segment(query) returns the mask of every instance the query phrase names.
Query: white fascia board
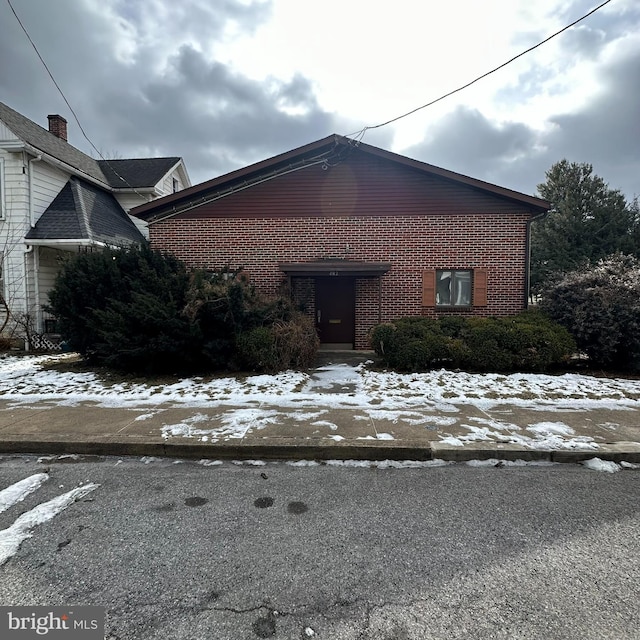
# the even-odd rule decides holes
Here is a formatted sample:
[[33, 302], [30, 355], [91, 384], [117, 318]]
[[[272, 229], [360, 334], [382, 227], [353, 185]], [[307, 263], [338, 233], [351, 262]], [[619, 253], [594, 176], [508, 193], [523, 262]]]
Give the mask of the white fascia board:
[[106, 243], [93, 241], [85, 238], [81, 239], [25, 239], [23, 241], [25, 245], [30, 246], [30, 245], [37, 246], [48, 246], [57, 247], [61, 245], [86, 246], [100, 246], [104, 247], [108, 246]]
[[2, 140], [0, 143], [0, 149], [10, 152], [17, 152], [24, 151], [26, 146], [24, 142], [20, 140]]
[[107, 183], [99, 180], [81, 171], [77, 168], [62, 161], [31, 145], [25, 143], [24, 148], [28, 153], [36, 157], [41, 156], [42, 160], [65, 171], [97, 186], [106, 191], [113, 191]]

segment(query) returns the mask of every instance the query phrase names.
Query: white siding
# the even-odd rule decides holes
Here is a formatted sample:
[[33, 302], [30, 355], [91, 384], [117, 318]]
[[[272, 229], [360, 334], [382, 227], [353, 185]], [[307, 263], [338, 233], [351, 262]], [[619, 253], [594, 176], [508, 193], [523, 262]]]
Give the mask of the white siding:
[[0, 142], [5, 141], [13, 141], [11, 142], [19, 141], [19, 138], [3, 123], [5, 122], [0, 121]]
[[5, 216], [5, 212], [6, 208], [5, 203], [5, 160], [2, 154], [0, 154], [0, 219], [3, 219]]
[[25, 259], [23, 239], [28, 227], [28, 177], [24, 168], [29, 158], [22, 151], [16, 152], [8, 152], [0, 149], [0, 156], [3, 172], [4, 200], [4, 217], [0, 222], [0, 251], [3, 255], [3, 266], [4, 292], [5, 298], [13, 313], [26, 313], [27, 278], [28, 274], [25, 270]]
[[[114, 194], [117, 200], [124, 210], [128, 212], [129, 210], [152, 200], [153, 198], [151, 194], [122, 193]], [[146, 222], [133, 216], [128, 216], [147, 240], [149, 237], [148, 226]]]
[[152, 194], [143, 193], [139, 195], [135, 193], [116, 193], [115, 196], [117, 200], [124, 210], [128, 212], [131, 209], [151, 201], [153, 198]]
[[157, 185], [161, 190], [164, 195], [168, 195], [174, 193], [173, 180], [175, 179], [177, 182], [177, 186], [176, 191], [179, 191], [185, 188], [186, 186], [178, 169], [175, 169], [174, 171], [166, 175], [162, 182]]
[[18, 318], [27, 313], [37, 321], [41, 318], [40, 305], [42, 297], [37, 295], [40, 283], [35, 281], [36, 257], [37, 249], [28, 250], [23, 239], [30, 227], [29, 170], [34, 171], [31, 179], [32, 187], [32, 205], [35, 222], [39, 218], [66, 183], [70, 175], [59, 170], [43, 161], [35, 161], [32, 156], [21, 152], [8, 152], [0, 149], [4, 175], [5, 217], [0, 222], [0, 251], [4, 256], [4, 283], [6, 299], [14, 316]]
[[71, 174], [63, 172], [56, 168], [42, 161], [32, 163], [33, 172], [33, 205], [34, 221], [36, 222], [69, 180]]

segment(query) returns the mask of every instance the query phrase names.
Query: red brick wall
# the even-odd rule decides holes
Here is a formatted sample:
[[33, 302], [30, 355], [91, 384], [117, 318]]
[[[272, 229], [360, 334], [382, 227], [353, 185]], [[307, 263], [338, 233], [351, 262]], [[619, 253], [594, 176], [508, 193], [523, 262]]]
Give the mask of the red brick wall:
[[[241, 217], [173, 217], [150, 225], [151, 246], [169, 251], [190, 265], [203, 268], [244, 267], [257, 286], [267, 292], [276, 292], [285, 280], [278, 263], [314, 261], [330, 258], [392, 263], [392, 269], [382, 277], [382, 308], [378, 303], [378, 280], [361, 278], [356, 281], [356, 348], [368, 349], [367, 333], [379, 320], [388, 321], [401, 316], [424, 314], [434, 316], [450, 313], [481, 315], [513, 315], [524, 308], [527, 213], [486, 213], [465, 214], [390, 215], [308, 216], [265, 217], [248, 215]], [[482, 266], [488, 270], [488, 306], [458, 311], [444, 311], [422, 307], [422, 272], [427, 269], [470, 269]]]

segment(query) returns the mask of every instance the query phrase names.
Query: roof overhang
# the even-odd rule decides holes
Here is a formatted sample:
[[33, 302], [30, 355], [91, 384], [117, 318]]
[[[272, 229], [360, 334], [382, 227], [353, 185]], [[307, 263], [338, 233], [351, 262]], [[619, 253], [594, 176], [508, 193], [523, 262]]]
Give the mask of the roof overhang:
[[298, 263], [281, 263], [279, 266], [280, 270], [290, 276], [305, 277], [317, 277], [322, 276], [341, 277], [378, 277], [383, 275], [391, 269], [391, 263], [363, 262], [345, 260], [321, 260], [323, 261]]
[[57, 239], [53, 238], [49, 239], [33, 239], [25, 238], [24, 242], [26, 246], [43, 247], [68, 251], [76, 251], [83, 247], [95, 247], [104, 248], [112, 245], [103, 242], [80, 238], [78, 239]]
[[527, 207], [532, 215], [542, 214], [549, 210], [551, 204], [544, 200], [444, 169], [344, 137], [334, 134], [318, 141], [254, 164], [134, 208], [129, 213], [152, 224], [191, 210], [291, 172], [308, 168], [320, 164], [341, 161], [340, 154], [346, 151], [352, 152], [357, 150], [429, 175], [434, 176], [502, 198], [512, 201], [515, 205]]

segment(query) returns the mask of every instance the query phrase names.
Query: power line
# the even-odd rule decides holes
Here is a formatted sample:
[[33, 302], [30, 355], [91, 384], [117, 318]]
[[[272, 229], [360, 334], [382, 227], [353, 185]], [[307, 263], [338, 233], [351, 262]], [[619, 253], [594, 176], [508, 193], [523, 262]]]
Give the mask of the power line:
[[477, 77], [471, 81], [431, 101], [408, 112], [393, 118], [385, 122], [371, 126], [367, 126], [360, 130], [347, 135], [347, 137], [355, 136], [358, 141], [362, 140], [366, 132], [371, 129], [380, 128], [404, 118], [441, 101], [450, 96], [467, 88], [508, 65], [516, 60], [546, 43], [574, 26], [587, 18], [611, 2], [611, 0], [606, 0], [581, 17], [549, 36], [545, 39], [515, 56], [491, 70]]
[[50, 78], [63, 99], [74, 118], [83, 136], [98, 155], [109, 167], [117, 177], [121, 180], [139, 196], [144, 200], [147, 199], [133, 187], [124, 177], [119, 174], [93, 143], [86, 133], [78, 117], [45, 61], [14, 8], [10, 0], [6, 0], [12, 12], [33, 48], [42, 64], [46, 70]]

